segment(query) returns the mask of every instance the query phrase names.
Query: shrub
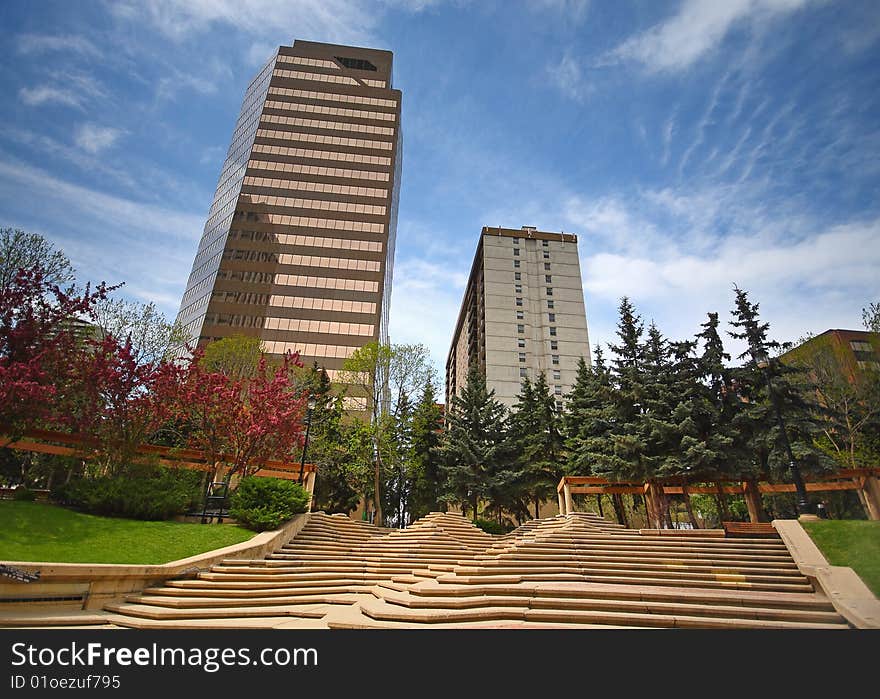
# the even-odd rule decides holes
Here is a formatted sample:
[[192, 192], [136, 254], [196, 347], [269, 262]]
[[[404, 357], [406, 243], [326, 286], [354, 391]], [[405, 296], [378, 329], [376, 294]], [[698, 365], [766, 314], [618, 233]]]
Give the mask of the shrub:
[[52, 490], [52, 499], [62, 504], [70, 505], [89, 513], [146, 520], [161, 520], [185, 512], [193, 506], [200, 494], [201, 474], [197, 472], [160, 468], [144, 467], [130, 469], [126, 476], [87, 478], [76, 479]]
[[298, 514], [306, 511], [309, 498], [308, 492], [300, 485], [291, 481], [272, 478], [249, 477], [242, 479], [231, 499], [230, 508], [230, 515], [245, 526], [256, 531], [263, 531], [277, 528], [280, 524]]
[[496, 521], [477, 518], [474, 523], [474, 524], [485, 532], [490, 534], [501, 535], [509, 532], [510, 531], [509, 527], [504, 526]]
[[12, 499], [15, 501], [34, 501], [36, 497], [36, 493], [24, 486], [20, 486], [13, 492]]

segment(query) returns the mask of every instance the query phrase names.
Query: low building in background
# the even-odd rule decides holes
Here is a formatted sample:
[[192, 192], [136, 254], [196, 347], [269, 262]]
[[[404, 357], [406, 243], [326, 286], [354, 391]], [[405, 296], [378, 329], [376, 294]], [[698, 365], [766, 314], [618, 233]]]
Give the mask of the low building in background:
[[852, 384], [867, 377], [877, 376], [880, 371], [880, 333], [854, 330], [829, 329], [781, 355], [780, 359], [786, 363], [814, 366], [819, 362], [827, 368], [837, 371]]

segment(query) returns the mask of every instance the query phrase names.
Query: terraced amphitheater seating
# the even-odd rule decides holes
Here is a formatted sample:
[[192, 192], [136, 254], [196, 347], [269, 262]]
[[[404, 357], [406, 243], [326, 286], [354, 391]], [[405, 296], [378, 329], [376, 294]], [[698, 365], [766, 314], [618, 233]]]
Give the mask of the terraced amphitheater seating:
[[107, 607], [107, 621], [120, 626], [209, 628], [253, 626], [343, 628], [404, 627], [603, 627], [849, 628], [848, 624], [798, 570], [780, 538], [724, 538], [715, 533], [682, 537], [629, 530], [594, 515], [578, 513], [528, 522], [504, 537], [487, 535], [458, 514], [431, 513], [405, 530], [386, 530], [341, 516], [315, 513], [294, 540], [263, 560], [227, 560], [190, 580], [174, 580]]

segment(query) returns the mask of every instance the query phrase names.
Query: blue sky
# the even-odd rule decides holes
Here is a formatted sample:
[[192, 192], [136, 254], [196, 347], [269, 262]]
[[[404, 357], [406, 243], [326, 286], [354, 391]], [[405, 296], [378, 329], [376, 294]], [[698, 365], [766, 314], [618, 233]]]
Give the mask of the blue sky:
[[297, 38], [391, 49], [395, 55], [395, 86], [403, 91], [404, 160], [391, 317], [392, 341], [426, 343], [442, 370], [479, 230], [484, 225], [577, 232], [591, 344], [612, 342], [619, 297], [628, 294], [644, 317], [674, 339], [693, 336], [709, 310], [728, 318], [734, 283], [750, 291], [778, 340], [835, 327], [860, 328], [860, 309], [880, 296], [880, 5], [869, 1], [745, 0], [590, 2], [584, 0], [480, 1], [383, 0], [191, 0], [42, 2], [34, 0], [0, 4], [0, 28], [6, 52], [0, 71], [4, 108], [0, 124], [0, 224], [40, 232], [71, 256], [82, 280], [126, 281], [125, 296], [155, 303], [171, 318], [175, 316], [247, 83], [276, 47]]

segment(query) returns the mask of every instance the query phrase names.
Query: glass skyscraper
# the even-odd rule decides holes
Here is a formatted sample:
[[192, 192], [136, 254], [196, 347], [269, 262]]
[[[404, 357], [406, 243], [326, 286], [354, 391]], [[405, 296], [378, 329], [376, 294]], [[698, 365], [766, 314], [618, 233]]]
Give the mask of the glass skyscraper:
[[387, 341], [401, 163], [401, 92], [392, 88], [392, 52], [301, 41], [280, 48], [248, 86], [177, 318], [195, 345], [239, 333], [260, 338], [268, 354], [297, 351], [308, 366], [315, 360], [333, 378], [345, 359], [370, 340]]

